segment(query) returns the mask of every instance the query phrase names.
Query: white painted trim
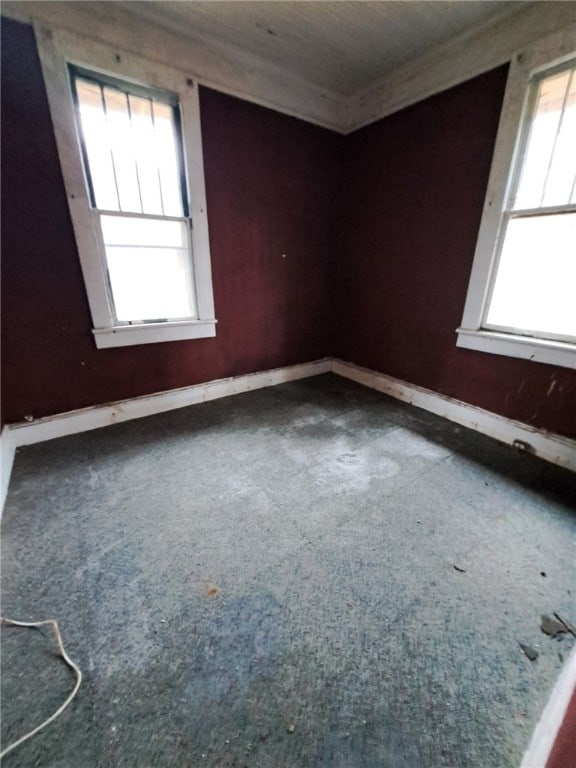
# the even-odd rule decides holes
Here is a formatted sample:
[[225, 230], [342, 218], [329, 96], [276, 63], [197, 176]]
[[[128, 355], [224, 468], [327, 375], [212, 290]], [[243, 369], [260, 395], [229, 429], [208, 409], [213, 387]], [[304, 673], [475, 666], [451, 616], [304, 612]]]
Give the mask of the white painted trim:
[[525, 358], [539, 362], [576, 368], [576, 345], [565, 343], [559, 345], [552, 341], [533, 340], [512, 335], [487, 331], [482, 327], [499, 257], [501, 233], [505, 217], [504, 212], [523, 143], [522, 128], [528, 104], [530, 77], [535, 73], [574, 54], [576, 47], [576, 24], [571, 24], [561, 31], [541, 39], [516, 56], [511, 63], [495, 146], [476, 247], [458, 339], [458, 346], [499, 354]]
[[479, 432], [506, 444], [514, 444], [517, 440], [520, 445], [528, 445], [535, 455], [549, 462], [576, 472], [576, 441], [556, 434], [533, 428], [521, 422], [509, 419], [486, 410], [390, 376], [334, 358], [331, 370], [335, 373], [400, 400], [424, 409], [456, 423]]
[[15, 446], [22, 446], [103, 427], [113, 424], [177, 409], [191, 405], [325, 373], [330, 371], [330, 360], [326, 358], [312, 362], [222, 379], [97, 406], [72, 411], [28, 422], [9, 425], [8, 429], [14, 441]]
[[[152, 18], [146, 3], [127, 3], [128, 9], [118, 2], [26, 2], [3, 0], [2, 15], [24, 23], [41, 23], [54, 30], [65, 30], [138, 55], [145, 51], [147, 58], [168, 66], [178, 62], [178, 67], [197, 83], [341, 133], [338, 121], [340, 97], [260, 57], [203, 36], [186, 36], [182, 31], [164, 28], [159, 20]], [[144, 6], [139, 14], [137, 6]]]
[[188, 321], [116, 326], [93, 330], [96, 345], [99, 349], [124, 346], [199, 338], [214, 337], [216, 333], [216, 320]]
[[545, 363], [576, 370], [576, 346], [568, 343], [563, 342], [518, 336], [510, 334], [484, 330], [471, 330], [459, 327], [457, 342], [458, 347], [519, 358], [534, 362]]
[[326, 373], [331, 370], [331, 361], [327, 358], [307, 363], [222, 379], [97, 406], [71, 411], [40, 419], [4, 426], [1, 437], [0, 476], [1, 480], [0, 515], [4, 504], [16, 448], [108, 426], [112, 424], [152, 415], [216, 399]]
[[[215, 317], [213, 292], [207, 207], [199, 95], [197, 83], [181, 93], [181, 104], [182, 130], [189, 190], [192, 250], [198, 320], [207, 321]], [[214, 336], [217, 332], [213, 323], [211, 329], [207, 327], [205, 336]]]
[[9, 426], [5, 426], [0, 435], [0, 517], [1, 517], [8, 490], [9, 483], [15, 456], [16, 446]]
[[576, 689], [576, 646], [575, 644], [568, 658], [553, 689], [548, 702], [534, 732], [528, 748], [524, 755], [520, 768], [545, 768], [550, 757], [552, 749], [564, 720], [573, 693]]
[[389, 74], [380, 82], [358, 93], [340, 105], [340, 129], [347, 134], [421, 101], [435, 94], [448, 89], [512, 60], [516, 54], [536, 40], [559, 30], [568, 29], [575, 21], [574, 3], [536, 2], [526, 8], [516, 8], [484, 24], [458, 36], [449, 42], [405, 63]]
[[[212, 282], [198, 87], [180, 71], [84, 38], [62, 31], [55, 31], [36, 23], [34, 27], [65, 186], [93, 323], [96, 346], [100, 348], [215, 336], [214, 306]], [[192, 246], [190, 256], [198, 318], [183, 323], [149, 324], [134, 326], [134, 331], [115, 325], [100, 224], [100, 212], [91, 208], [76, 130], [73, 104], [68, 79], [67, 62], [114, 75], [122, 79], [178, 94], [187, 179], [189, 187]]]
[[[322, 89], [259, 56], [226, 46], [216, 40], [199, 37], [189, 38], [177, 30], [167, 29], [154, 19], [146, 3], [135, 4], [129, 13], [120, 3], [38, 2], [20, 2], [16, 0], [3, 0], [1, 14], [25, 23], [40, 22], [54, 29], [64, 29], [79, 35], [89, 34], [92, 38], [137, 54], [145, 50], [151, 59], [169, 66], [178, 61], [179, 67], [200, 84], [344, 134], [349, 133], [511, 60], [514, 54], [533, 41], [574, 22], [574, 3], [560, 2], [534, 3], [526, 7], [514, 8], [397, 68], [381, 81], [348, 98], [328, 89]], [[137, 6], [142, 4], [143, 10], [138, 14]]]
[[1, 511], [8, 486], [15, 451], [17, 447], [104, 427], [116, 423], [184, 407], [198, 403], [325, 373], [331, 372], [436, 414], [505, 443], [512, 444], [516, 440], [531, 446], [538, 457], [576, 472], [576, 442], [562, 436], [536, 429], [485, 410], [381, 373], [333, 358], [325, 358], [313, 362], [194, 385], [182, 388], [59, 414], [33, 421], [4, 426], [0, 442], [0, 469]]

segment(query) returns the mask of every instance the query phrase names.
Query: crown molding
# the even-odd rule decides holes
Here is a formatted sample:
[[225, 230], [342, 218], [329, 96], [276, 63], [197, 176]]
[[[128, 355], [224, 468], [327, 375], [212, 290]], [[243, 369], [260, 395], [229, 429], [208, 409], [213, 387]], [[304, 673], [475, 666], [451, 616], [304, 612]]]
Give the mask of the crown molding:
[[146, 7], [138, 12], [138, 3], [124, 5], [108, 2], [21, 2], [5, 0], [2, 5], [2, 15], [27, 23], [41, 23], [48, 27], [60, 29], [134, 53], [172, 67], [176, 60], [178, 68], [200, 84], [343, 134], [348, 134], [395, 112], [507, 62], [529, 44], [558, 30], [576, 28], [576, 2], [538, 2], [508, 12], [395, 69], [384, 80], [348, 98], [318, 87], [286, 70], [263, 59], [212, 38], [187, 36], [176, 30], [163, 27], [158, 20], [151, 17]]
[[2, 4], [2, 15], [21, 22], [69, 32], [180, 70], [197, 83], [335, 131], [340, 132], [338, 121], [339, 98], [332, 94], [259, 57], [204, 37], [193, 37], [167, 29], [137, 13], [137, 2], [131, 12], [113, 2], [19, 2], [15, 0], [6, 0]]
[[533, 4], [521, 10], [496, 19], [470, 32], [460, 35], [449, 42], [401, 66], [378, 83], [356, 94], [340, 107], [339, 124], [343, 133], [350, 133], [433, 95], [479, 75], [507, 62], [522, 52], [522, 48], [557, 31], [573, 29], [576, 48], [576, 2], [545, 2]]

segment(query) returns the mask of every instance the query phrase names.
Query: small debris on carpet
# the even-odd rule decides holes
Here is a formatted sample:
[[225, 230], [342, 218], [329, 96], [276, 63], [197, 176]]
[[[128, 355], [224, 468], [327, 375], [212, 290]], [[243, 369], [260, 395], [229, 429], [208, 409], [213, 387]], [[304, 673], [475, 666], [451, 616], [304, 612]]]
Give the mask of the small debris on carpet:
[[453, 566], [455, 570], [461, 573], [466, 573], [466, 570], [454, 564]]
[[546, 577], [547, 575], [545, 571], [541, 571], [540, 574], [542, 577]]
[[553, 638], [568, 631], [564, 624], [546, 615], [541, 615], [541, 623], [540, 627], [543, 632]]
[[537, 651], [529, 645], [519, 642], [519, 646], [520, 646], [524, 653], [531, 662], [537, 659], [539, 655]]
[[294, 733], [295, 729], [295, 725], [293, 724], [291, 724], [287, 726], [287, 732], [290, 733]]
[[220, 590], [216, 585], [210, 584], [207, 589], [205, 594], [209, 597], [213, 598], [217, 597], [220, 591]]

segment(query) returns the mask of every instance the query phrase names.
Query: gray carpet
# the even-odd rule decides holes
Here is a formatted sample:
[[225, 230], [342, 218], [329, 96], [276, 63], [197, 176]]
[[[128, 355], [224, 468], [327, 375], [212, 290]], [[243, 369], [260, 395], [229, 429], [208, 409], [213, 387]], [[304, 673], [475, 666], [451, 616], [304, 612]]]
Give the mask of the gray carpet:
[[[539, 630], [540, 614], [557, 612], [574, 622], [574, 563], [576, 476], [425, 413], [328, 374], [18, 450], [3, 522], [3, 614], [16, 619], [58, 618], [67, 650], [86, 674], [78, 698], [57, 722], [5, 759], [5, 767], [101, 768], [169, 767], [292, 768], [324, 766], [332, 768], [516, 768], [573, 639], [549, 639]], [[54, 710], [72, 687], [72, 676], [56, 657], [50, 637], [41, 631], [3, 629], [3, 741], [5, 745]], [[519, 648], [519, 640], [537, 649], [539, 657], [531, 662]]]

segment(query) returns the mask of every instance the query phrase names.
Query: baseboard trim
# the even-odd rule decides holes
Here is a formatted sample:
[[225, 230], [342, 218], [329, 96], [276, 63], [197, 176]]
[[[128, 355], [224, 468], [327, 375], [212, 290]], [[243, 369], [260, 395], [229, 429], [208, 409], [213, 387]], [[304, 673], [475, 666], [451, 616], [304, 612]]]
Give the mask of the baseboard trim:
[[328, 358], [317, 361], [233, 377], [215, 380], [199, 384], [72, 411], [32, 421], [9, 425], [7, 427], [16, 447], [28, 445], [99, 428], [125, 421], [148, 416], [212, 400], [329, 372], [331, 368], [331, 362]]
[[472, 429], [506, 444], [514, 445], [556, 465], [576, 471], [576, 441], [557, 434], [547, 432], [444, 395], [390, 376], [337, 359], [333, 359], [331, 370], [336, 374], [438, 415], [451, 421]]
[[211, 400], [330, 372], [351, 380], [413, 405], [508, 444], [518, 443], [546, 461], [576, 471], [576, 442], [562, 436], [536, 429], [477, 407], [387, 375], [335, 358], [324, 358], [312, 362], [217, 380], [182, 388], [68, 412], [32, 421], [5, 426], [0, 437], [0, 517], [6, 499], [16, 448], [108, 426], [112, 424], [152, 415]]
[[574, 646], [567, 660], [553, 689], [548, 702], [534, 731], [528, 748], [524, 755], [520, 768], [543, 768], [547, 765], [557, 738], [566, 716], [573, 693], [576, 689], [576, 646]]
[[1, 517], [8, 490], [10, 478], [15, 456], [15, 451], [16, 447], [9, 427], [5, 426], [0, 435], [0, 517]]
[[331, 368], [331, 359], [326, 358], [306, 363], [217, 380], [181, 388], [72, 411], [32, 421], [4, 426], [0, 441], [0, 516], [4, 506], [16, 448], [108, 426], [117, 423], [160, 413], [212, 400], [329, 372]]

